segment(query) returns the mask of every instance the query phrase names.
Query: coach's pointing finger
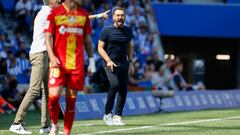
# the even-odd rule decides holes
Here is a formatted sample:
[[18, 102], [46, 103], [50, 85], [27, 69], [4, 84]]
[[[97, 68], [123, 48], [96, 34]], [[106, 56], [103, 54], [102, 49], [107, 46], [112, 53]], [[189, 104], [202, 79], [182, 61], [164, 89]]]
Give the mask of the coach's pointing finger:
[[113, 68], [118, 66], [114, 63], [114, 62], [110, 60], [110, 61], [107, 62], [107, 67], [109, 67], [113, 73]]

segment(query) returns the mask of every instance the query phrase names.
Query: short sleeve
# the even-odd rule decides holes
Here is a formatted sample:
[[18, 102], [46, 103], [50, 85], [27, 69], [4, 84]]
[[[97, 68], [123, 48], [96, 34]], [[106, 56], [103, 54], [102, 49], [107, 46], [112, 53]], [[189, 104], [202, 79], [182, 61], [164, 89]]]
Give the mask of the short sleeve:
[[55, 29], [54, 15], [53, 12], [49, 14], [46, 21], [45, 25], [44, 32], [48, 32], [53, 34]]
[[107, 41], [107, 29], [105, 28], [101, 31], [100, 35], [99, 40], [105, 42]]

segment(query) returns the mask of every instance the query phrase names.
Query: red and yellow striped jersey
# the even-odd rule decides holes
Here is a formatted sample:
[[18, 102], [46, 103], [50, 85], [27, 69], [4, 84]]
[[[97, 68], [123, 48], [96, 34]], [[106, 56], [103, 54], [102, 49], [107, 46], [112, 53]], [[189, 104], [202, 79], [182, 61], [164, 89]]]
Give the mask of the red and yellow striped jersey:
[[45, 32], [49, 32], [53, 34], [53, 49], [54, 53], [58, 58], [60, 61], [60, 67], [69, 70], [81, 69], [84, 73], [84, 36], [90, 34], [92, 30], [90, 25], [90, 21], [88, 17], [88, 12], [85, 10], [79, 7], [76, 10], [72, 11], [67, 8], [64, 4], [63, 4], [52, 10], [51, 14], [48, 17], [48, 24], [46, 30], [45, 28]]

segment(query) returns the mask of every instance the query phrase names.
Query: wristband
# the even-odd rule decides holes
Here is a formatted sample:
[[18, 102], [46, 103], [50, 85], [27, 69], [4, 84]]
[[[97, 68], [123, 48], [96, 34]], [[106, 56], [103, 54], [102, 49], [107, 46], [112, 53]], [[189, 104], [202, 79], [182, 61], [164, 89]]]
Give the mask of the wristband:
[[103, 16], [101, 14], [97, 14], [96, 17], [96, 19], [101, 18]]
[[95, 61], [93, 57], [90, 57], [89, 60], [88, 71], [90, 71], [92, 73], [96, 72], [96, 70]]

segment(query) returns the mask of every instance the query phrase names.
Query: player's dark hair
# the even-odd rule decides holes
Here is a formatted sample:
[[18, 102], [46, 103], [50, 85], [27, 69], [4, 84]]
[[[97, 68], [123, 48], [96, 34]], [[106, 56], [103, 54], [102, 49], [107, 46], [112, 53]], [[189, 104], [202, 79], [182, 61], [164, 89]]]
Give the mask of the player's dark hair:
[[57, 2], [60, 4], [62, 3], [65, 2], [65, 0], [61, 0]]

